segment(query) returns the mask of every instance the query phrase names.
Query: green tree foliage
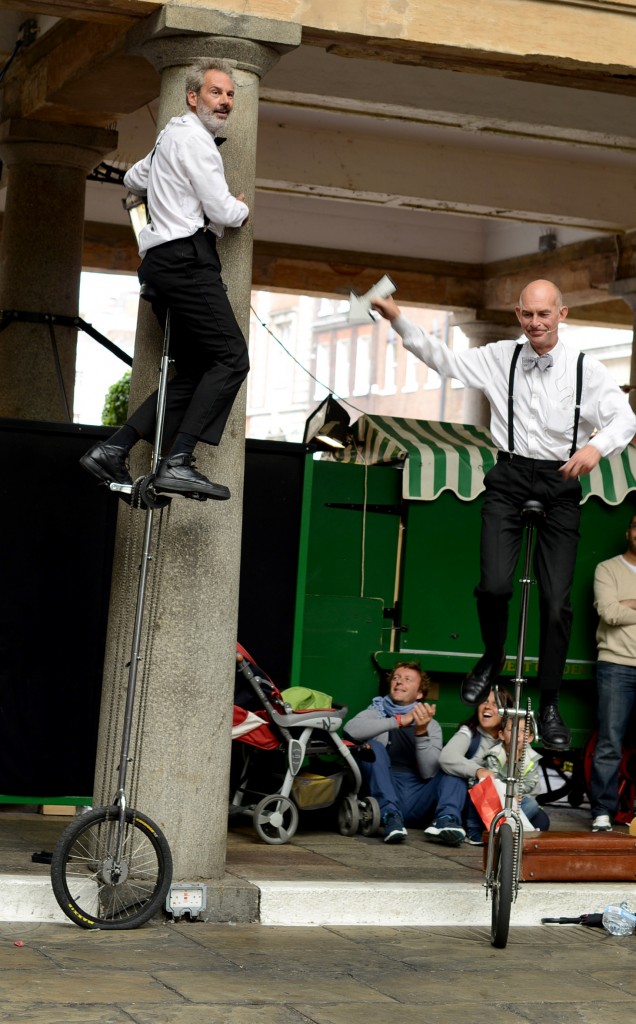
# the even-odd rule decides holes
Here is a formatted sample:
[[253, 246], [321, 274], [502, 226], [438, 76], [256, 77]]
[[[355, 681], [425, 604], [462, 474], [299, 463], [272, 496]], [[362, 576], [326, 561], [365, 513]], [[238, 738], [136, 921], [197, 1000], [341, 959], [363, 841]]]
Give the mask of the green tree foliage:
[[120, 380], [111, 385], [106, 395], [102, 415], [102, 424], [106, 426], [120, 426], [124, 424], [127, 418], [130, 389], [131, 372], [129, 369]]

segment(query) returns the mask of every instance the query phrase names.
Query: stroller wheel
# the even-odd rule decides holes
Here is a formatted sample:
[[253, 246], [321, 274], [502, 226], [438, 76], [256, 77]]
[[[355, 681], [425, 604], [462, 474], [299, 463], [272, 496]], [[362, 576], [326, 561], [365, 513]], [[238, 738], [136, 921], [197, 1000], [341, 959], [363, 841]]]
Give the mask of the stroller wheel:
[[256, 832], [263, 841], [271, 845], [282, 845], [289, 841], [297, 830], [299, 817], [297, 808], [293, 801], [281, 795], [275, 794], [264, 798], [255, 806], [253, 814], [253, 822]]
[[357, 833], [360, 822], [360, 813], [357, 798], [351, 794], [347, 794], [340, 803], [338, 810], [338, 826], [340, 834], [346, 836], [352, 836]]
[[368, 837], [376, 834], [380, 828], [381, 820], [381, 813], [378, 801], [373, 797], [369, 796], [359, 801], [359, 806], [361, 818], [360, 825], [360, 830], [361, 834]]

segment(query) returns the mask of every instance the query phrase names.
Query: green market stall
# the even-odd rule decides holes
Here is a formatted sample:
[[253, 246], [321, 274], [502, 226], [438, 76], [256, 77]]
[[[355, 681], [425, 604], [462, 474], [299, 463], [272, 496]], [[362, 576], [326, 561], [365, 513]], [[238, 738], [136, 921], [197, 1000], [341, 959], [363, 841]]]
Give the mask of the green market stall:
[[[484, 473], [494, 464], [496, 453], [488, 430], [472, 426], [364, 416], [355, 423], [355, 442], [338, 458], [308, 458], [305, 475], [292, 670], [292, 681], [330, 692], [354, 714], [377, 693], [381, 672], [398, 660], [418, 659], [434, 681], [438, 717], [447, 739], [468, 712], [459, 699], [459, 681], [482, 652], [473, 592], [479, 573], [479, 540]], [[573, 746], [581, 746], [593, 728], [595, 705], [594, 675], [596, 615], [593, 608], [593, 574], [597, 563], [624, 550], [625, 531], [636, 506], [636, 449], [632, 444], [619, 458], [604, 460], [583, 483], [581, 538], [572, 596], [574, 622], [562, 696], [564, 714], [573, 729]], [[532, 592], [525, 672], [534, 699], [538, 644], [538, 607]], [[512, 601], [504, 675], [513, 675], [517, 633], [518, 595]]]

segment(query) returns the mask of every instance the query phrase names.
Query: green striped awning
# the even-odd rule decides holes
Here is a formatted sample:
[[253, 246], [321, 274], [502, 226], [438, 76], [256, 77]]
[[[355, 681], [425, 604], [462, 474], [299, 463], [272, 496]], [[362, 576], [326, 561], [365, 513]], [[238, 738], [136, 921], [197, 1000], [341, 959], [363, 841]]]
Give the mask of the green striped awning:
[[[352, 446], [336, 457], [345, 462], [371, 465], [383, 462], [404, 461], [403, 497], [413, 500], [434, 500], [443, 490], [450, 490], [463, 500], [474, 500], [483, 490], [483, 476], [495, 463], [496, 451], [490, 433], [486, 428], [466, 425], [375, 416], [362, 416], [354, 425], [357, 447]], [[602, 459], [596, 469], [587, 477], [581, 478], [584, 503], [592, 494], [611, 505], [620, 504], [628, 492], [636, 489], [636, 446], [632, 443], [621, 455], [611, 459]]]

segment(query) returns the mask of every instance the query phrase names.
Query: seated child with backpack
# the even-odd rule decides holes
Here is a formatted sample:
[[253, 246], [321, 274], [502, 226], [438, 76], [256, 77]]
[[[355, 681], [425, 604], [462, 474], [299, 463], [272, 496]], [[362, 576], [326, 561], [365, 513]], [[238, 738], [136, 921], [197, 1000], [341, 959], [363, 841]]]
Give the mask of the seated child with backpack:
[[[531, 726], [528, 734], [524, 760], [521, 759], [526, 729], [526, 722], [523, 718], [519, 720], [517, 756], [520, 775], [517, 781], [517, 795], [518, 807], [525, 815], [536, 830], [547, 831], [550, 826], [550, 820], [546, 812], [542, 809], [533, 795], [538, 788], [540, 755], [530, 747], [535, 737]], [[484, 754], [482, 766], [493, 778], [505, 783], [508, 774], [507, 769], [512, 731], [512, 718], [507, 716], [499, 733], [499, 742]], [[469, 798], [467, 812], [467, 844], [482, 846], [485, 826], [474, 803]], [[486, 772], [481, 771], [482, 778]]]

